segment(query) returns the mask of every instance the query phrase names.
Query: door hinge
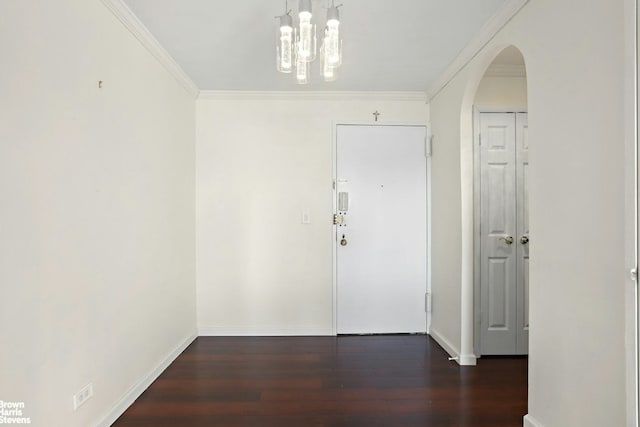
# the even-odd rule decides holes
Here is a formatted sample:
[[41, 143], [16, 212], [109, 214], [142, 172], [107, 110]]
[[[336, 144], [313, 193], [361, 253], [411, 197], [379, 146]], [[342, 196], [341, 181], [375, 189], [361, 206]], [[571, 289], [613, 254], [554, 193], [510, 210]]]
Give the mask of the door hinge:
[[343, 224], [344, 222], [344, 216], [340, 214], [334, 214], [333, 217], [333, 224], [336, 225]]
[[430, 313], [432, 312], [432, 298], [430, 290], [425, 293], [425, 312]]
[[424, 142], [425, 144], [425, 157], [429, 158], [430, 157], [432, 156], [432, 144], [433, 136], [425, 136]]
[[635, 281], [636, 283], [638, 280], [638, 269], [637, 267], [630, 270], [630, 274], [631, 280]]

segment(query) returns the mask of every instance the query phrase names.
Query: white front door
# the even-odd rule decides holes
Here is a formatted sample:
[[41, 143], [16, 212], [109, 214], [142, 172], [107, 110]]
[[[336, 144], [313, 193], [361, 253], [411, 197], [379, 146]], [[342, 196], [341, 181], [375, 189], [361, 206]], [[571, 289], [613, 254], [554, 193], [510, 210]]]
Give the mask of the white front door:
[[528, 273], [529, 267], [528, 244], [529, 235], [528, 206], [528, 146], [526, 113], [481, 113], [480, 121], [480, 256], [481, 354], [490, 355], [524, 354], [528, 353]]
[[338, 125], [336, 131], [336, 207], [342, 221], [335, 226], [336, 249], [337, 333], [345, 334], [426, 332], [425, 296], [427, 279], [427, 211], [425, 143], [426, 126], [372, 126]]

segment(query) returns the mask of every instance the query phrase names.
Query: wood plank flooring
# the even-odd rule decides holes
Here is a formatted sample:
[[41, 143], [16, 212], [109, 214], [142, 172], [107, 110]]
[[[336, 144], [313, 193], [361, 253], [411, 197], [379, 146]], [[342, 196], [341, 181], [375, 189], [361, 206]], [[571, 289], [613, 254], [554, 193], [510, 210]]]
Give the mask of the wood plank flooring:
[[527, 413], [527, 357], [479, 359], [477, 367], [461, 367], [447, 359], [447, 355], [431, 337], [423, 335], [385, 335], [379, 336], [303, 337], [198, 337], [115, 423], [115, 427], [142, 426], [343, 427], [421, 426], [426, 427], [522, 427], [522, 417]]

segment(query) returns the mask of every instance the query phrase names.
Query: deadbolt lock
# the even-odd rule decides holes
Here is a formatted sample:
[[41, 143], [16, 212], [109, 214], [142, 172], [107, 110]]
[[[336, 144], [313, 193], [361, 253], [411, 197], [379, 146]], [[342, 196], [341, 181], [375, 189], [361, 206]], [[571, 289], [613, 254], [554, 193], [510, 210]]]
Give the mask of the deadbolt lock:
[[520, 239], [520, 243], [524, 245], [525, 244], [529, 243], [529, 237], [526, 235], [522, 235]]
[[340, 242], [341, 246], [345, 246], [347, 245], [347, 241], [344, 234], [343, 236], [342, 234], [342, 238]]

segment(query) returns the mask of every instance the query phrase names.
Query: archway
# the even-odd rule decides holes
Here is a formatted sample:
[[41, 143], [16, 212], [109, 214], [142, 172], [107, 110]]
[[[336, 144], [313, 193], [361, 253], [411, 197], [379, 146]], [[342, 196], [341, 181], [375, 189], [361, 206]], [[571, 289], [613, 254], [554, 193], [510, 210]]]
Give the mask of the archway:
[[460, 127], [461, 195], [462, 221], [461, 304], [461, 364], [473, 364], [479, 352], [477, 304], [475, 302], [479, 298], [478, 275], [476, 261], [478, 249], [477, 226], [475, 193], [474, 142], [477, 134], [474, 128], [474, 107], [480, 106], [486, 109], [527, 109], [527, 94], [526, 67], [523, 55], [517, 47], [505, 44], [496, 46], [484, 53], [470, 72], [461, 108]]

